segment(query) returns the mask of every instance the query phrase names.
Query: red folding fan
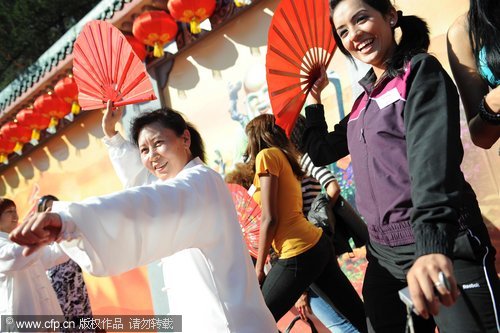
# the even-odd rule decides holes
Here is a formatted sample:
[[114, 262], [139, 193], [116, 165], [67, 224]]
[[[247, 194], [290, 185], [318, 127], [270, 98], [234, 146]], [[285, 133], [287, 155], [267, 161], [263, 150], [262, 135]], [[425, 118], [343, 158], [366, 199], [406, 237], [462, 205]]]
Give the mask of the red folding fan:
[[314, 83], [320, 75], [321, 66], [327, 67], [331, 60], [336, 46], [332, 33], [332, 27], [329, 16], [329, 6], [327, 0], [282, 0], [278, 6], [272, 19], [268, 35], [268, 49], [266, 57], [266, 71], [268, 88], [272, 108], [276, 119], [276, 123], [290, 135], [296, 120]]
[[138, 103], [156, 99], [152, 86], [142, 62], [135, 53], [123, 34], [111, 24], [104, 21], [95, 20], [86, 24], [76, 40], [74, 45], [73, 74], [79, 89], [79, 104], [83, 110], [105, 108], [108, 100], [112, 101], [114, 106]]
[[261, 210], [259, 206], [243, 186], [236, 184], [227, 184], [232, 196], [234, 202], [242, 232], [245, 241], [251, 256], [257, 259], [258, 251], [261, 215]]

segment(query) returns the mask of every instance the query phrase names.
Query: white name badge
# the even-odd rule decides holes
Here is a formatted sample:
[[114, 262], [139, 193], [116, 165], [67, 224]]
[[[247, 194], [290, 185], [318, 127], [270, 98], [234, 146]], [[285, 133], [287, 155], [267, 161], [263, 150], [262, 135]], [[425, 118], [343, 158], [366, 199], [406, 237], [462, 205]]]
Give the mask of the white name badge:
[[379, 107], [379, 109], [382, 109], [386, 107], [391, 104], [395, 103], [396, 101], [401, 100], [403, 99], [397, 89], [398, 88], [394, 88], [380, 96], [372, 99], [376, 101], [376, 102]]

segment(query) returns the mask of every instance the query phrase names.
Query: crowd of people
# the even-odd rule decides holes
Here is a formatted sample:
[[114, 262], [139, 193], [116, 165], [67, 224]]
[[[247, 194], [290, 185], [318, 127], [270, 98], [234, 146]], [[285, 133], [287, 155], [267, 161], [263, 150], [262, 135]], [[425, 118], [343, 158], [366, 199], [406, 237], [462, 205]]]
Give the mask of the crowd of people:
[[[44, 271], [62, 262], [79, 277], [79, 290], [84, 290], [80, 267], [97, 277], [117, 274], [161, 259], [171, 313], [183, 315], [183, 332], [278, 332], [276, 322], [295, 305], [304, 320], [313, 312], [334, 332], [404, 332], [411, 324], [415, 332], [482, 332], [498, 332], [499, 279], [495, 266], [495, 254], [475, 195], [460, 169], [463, 153], [460, 135], [460, 97], [464, 106], [474, 144], [488, 149], [500, 136], [500, 7], [495, 0], [471, 0], [469, 12], [455, 22], [448, 32], [448, 55], [460, 96], [453, 81], [436, 58], [427, 52], [430, 40], [425, 20], [397, 11], [390, 0], [330, 0], [332, 31], [339, 50], [354, 62], [354, 58], [372, 67], [360, 81], [363, 91], [354, 102], [351, 112], [328, 132], [321, 95], [328, 82], [325, 67], [313, 86], [298, 135], [292, 143], [270, 114], [258, 115], [246, 125], [248, 159], [239, 166], [243, 173], [232, 177], [244, 183], [262, 211], [258, 254], [253, 263], [243, 240], [231, 194], [220, 175], [205, 165], [204, 143], [198, 131], [179, 113], [168, 107], [139, 115], [131, 124], [132, 143], [125, 140], [115, 128], [123, 113], [109, 103], [101, 121], [111, 162], [125, 190], [72, 203], [53, 200], [51, 210], [44, 206], [19, 225], [15, 203], [4, 197], [0, 202], [0, 293], [0, 314], [56, 314], [75, 315], [63, 305], [68, 296], [58, 300]], [[323, 189], [331, 207], [342, 199], [334, 177], [321, 167], [350, 154], [357, 187], [356, 205], [369, 230], [366, 245], [368, 262], [361, 299], [337, 263], [338, 250], [334, 245], [335, 223], [328, 222], [322, 229], [307, 219], [311, 200]], [[399, 290], [408, 287], [414, 313], [399, 299]], [[277, 258], [268, 271], [264, 268], [272, 250]], [[82, 300], [82, 316], [91, 315], [87, 300]], [[306, 183], [312, 175], [322, 184]]]

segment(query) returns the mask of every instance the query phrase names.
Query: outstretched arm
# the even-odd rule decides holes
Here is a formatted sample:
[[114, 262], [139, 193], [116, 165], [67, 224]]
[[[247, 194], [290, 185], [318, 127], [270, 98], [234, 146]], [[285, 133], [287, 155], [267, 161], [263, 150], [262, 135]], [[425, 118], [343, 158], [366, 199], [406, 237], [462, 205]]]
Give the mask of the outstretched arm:
[[[227, 189], [219, 175], [203, 176], [209, 172], [201, 168], [196, 172], [186, 173], [170, 181], [146, 186], [142, 186], [99, 197], [90, 198], [78, 203], [64, 202], [58, 201], [53, 204], [53, 213], [36, 214], [12, 232], [11, 239], [30, 248], [26, 252], [31, 252], [56, 239], [62, 238], [60, 245], [68, 255], [89, 273], [102, 276], [118, 274], [136, 267], [141, 266], [184, 249], [194, 247], [204, 249], [213, 244], [220, 233], [211, 222], [220, 221], [212, 216], [221, 216], [221, 209], [226, 209]], [[207, 187], [211, 192], [208, 196]]]

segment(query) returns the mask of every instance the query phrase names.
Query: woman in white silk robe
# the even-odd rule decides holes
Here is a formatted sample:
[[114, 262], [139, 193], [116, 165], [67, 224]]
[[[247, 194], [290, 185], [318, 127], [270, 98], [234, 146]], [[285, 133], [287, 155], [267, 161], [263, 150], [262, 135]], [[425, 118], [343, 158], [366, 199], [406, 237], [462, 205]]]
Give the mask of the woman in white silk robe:
[[109, 195], [91, 198], [79, 203], [55, 202], [52, 213], [43, 213], [33, 217], [11, 233], [12, 239], [33, 249], [46, 242], [47, 234], [52, 238], [61, 237], [61, 246], [82, 268], [95, 275], [115, 275], [159, 259], [162, 261], [171, 314], [182, 315], [182, 332], [236, 332], [247, 333], [277, 331], [276, 324], [265, 304], [246, 248], [243, 241], [231, 195], [219, 174], [204, 165], [201, 159], [204, 155], [202, 142], [198, 132], [183, 120], [182, 116], [171, 110], [159, 110], [139, 117], [132, 127], [134, 141], [138, 144], [142, 165], [153, 175], [148, 177], [144, 172], [137, 177], [137, 159], [126, 159], [126, 154], [133, 152], [120, 137], [113, 137], [117, 155], [114, 163], [122, 156], [131, 168], [123, 168], [123, 176], [138, 183], [152, 183], [148, 185], [135, 187]]

